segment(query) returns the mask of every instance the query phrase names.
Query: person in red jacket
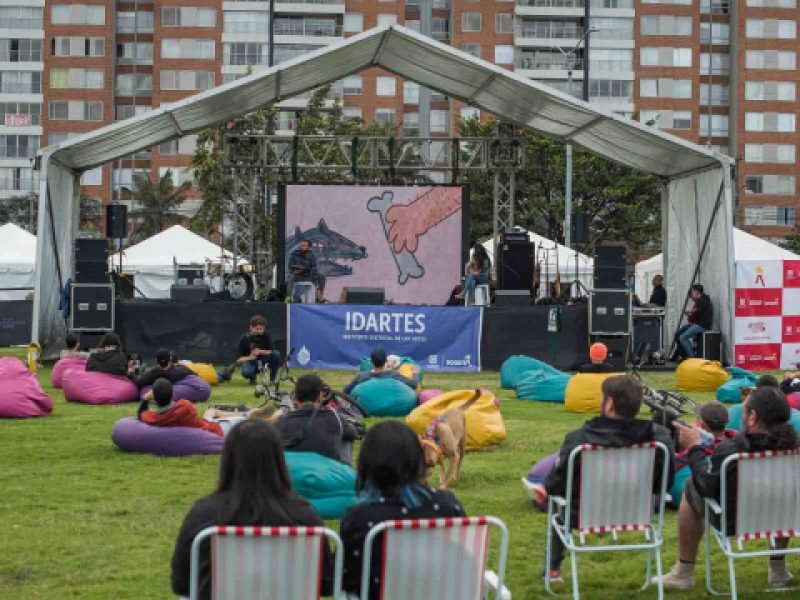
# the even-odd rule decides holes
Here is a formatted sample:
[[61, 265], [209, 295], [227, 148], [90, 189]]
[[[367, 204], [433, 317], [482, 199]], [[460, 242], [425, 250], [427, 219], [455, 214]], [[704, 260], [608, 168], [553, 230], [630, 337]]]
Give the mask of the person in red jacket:
[[155, 410], [149, 410], [149, 403], [147, 399], [142, 400], [138, 410], [138, 419], [144, 423], [158, 427], [185, 427], [205, 430], [220, 436], [224, 436], [224, 430], [220, 423], [207, 420], [198, 416], [196, 407], [189, 400], [181, 399], [175, 401], [172, 384], [166, 379], [159, 379], [154, 382], [152, 389], [153, 398], [157, 405]]

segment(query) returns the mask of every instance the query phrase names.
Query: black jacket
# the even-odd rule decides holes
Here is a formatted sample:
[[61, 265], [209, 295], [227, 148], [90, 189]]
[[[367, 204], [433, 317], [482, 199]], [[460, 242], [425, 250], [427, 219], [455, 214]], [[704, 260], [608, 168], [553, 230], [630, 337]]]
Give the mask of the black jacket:
[[793, 384], [791, 379], [787, 379], [780, 382], [780, 388], [783, 393], [787, 395], [796, 393], [800, 393], [800, 383]]
[[[774, 449], [770, 443], [770, 438], [763, 434], [747, 434], [740, 432], [735, 438], [723, 440], [715, 449], [710, 459], [710, 470], [707, 456], [702, 446], [695, 446], [690, 449], [688, 455], [693, 485], [700, 496], [720, 501], [721, 497], [721, 468], [725, 459], [737, 453], [770, 450]], [[726, 526], [728, 535], [734, 534], [737, 500], [737, 471], [735, 467], [728, 470], [726, 485], [727, 491], [726, 507], [728, 518]]]
[[693, 309], [689, 317], [689, 321], [707, 330], [713, 329], [713, 306], [709, 296], [703, 293], [697, 300], [695, 300]]
[[[196, 535], [206, 528], [224, 524], [218, 521], [224, 506], [224, 498], [212, 494], [196, 501], [185, 518], [177, 539], [172, 559], [171, 585], [175, 595], [189, 598], [191, 572], [191, 546]], [[257, 526], [314, 526], [323, 527], [324, 523], [312, 506], [305, 500], [296, 496], [292, 502], [293, 523], [279, 522], [266, 516], [260, 523], [238, 524], [232, 525]], [[199, 566], [200, 576], [199, 599], [211, 599], [210, 544], [206, 543], [201, 547]], [[332, 594], [334, 567], [333, 557], [327, 544], [324, 544], [322, 595]]]
[[265, 332], [262, 336], [253, 336], [249, 333], [242, 336], [237, 347], [237, 357], [249, 356], [254, 349], [267, 350], [274, 350], [273, 340], [269, 334]]
[[[667, 447], [670, 456], [667, 489], [671, 488], [674, 478], [674, 446], [669, 430], [662, 426], [649, 421], [634, 419], [612, 419], [601, 416], [587, 421], [582, 428], [567, 434], [555, 466], [544, 482], [548, 495], [562, 496], [566, 495], [569, 454], [577, 447], [583, 444], [589, 444], [607, 447], [620, 447], [653, 441], [661, 442]], [[572, 524], [577, 524], [580, 493], [580, 461], [578, 457], [574, 473], [573, 496], [573, 511], [570, 519]], [[654, 474], [653, 489], [654, 493], [660, 492], [663, 463], [662, 453], [658, 451]]]
[[[430, 497], [419, 494], [422, 501], [420, 508], [407, 509], [398, 497], [382, 497], [377, 502], [355, 504], [347, 513], [340, 524], [340, 534], [344, 547], [343, 591], [358, 594], [361, 587], [364, 545], [368, 532], [376, 525], [384, 521], [435, 518], [464, 517], [465, 513], [455, 496], [449, 491], [424, 488]], [[380, 584], [374, 579], [381, 574], [383, 536], [378, 536], [373, 542], [373, 551], [370, 572], [372, 577], [369, 600], [376, 600], [380, 598]]]
[[115, 347], [110, 347], [97, 350], [90, 353], [85, 370], [92, 372], [99, 372], [122, 377], [126, 377], [128, 370], [128, 359], [127, 355], [123, 349]]
[[579, 369], [579, 373], [593, 373], [597, 374], [612, 373], [618, 372], [620, 370], [607, 363], [594, 363], [590, 362], [582, 365]]
[[649, 304], [654, 304], [658, 306], [665, 307], [667, 302], [667, 293], [663, 285], [654, 286], [652, 293], [649, 300]]
[[173, 365], [166, 369], [159, 367], [154, 368], [141, 375], [135, 382], [137, 386], [141, 389], [147, 386], [151, 386], [159, 379], [167, 379], [173, 384], [183, 380], [187, 377], [195, 374], [184, 365]]
[[[358, 436], [357, 432], [353, 425], [335, 413], [335, 411], [323, 408], [318, 409], [313, 421], [309, 421], [314, 413], [314, 405], [310, 403], [305, 403], [295, 410], [284, 415], [276, 421], [275, 425], [281, 436], [285, 450], [296, 452], [313, 452], [337, 461], [341, 459], [342, 442], [354, 442]], [[310, 422], [310, 426], [304, 437], [304, 430]]]

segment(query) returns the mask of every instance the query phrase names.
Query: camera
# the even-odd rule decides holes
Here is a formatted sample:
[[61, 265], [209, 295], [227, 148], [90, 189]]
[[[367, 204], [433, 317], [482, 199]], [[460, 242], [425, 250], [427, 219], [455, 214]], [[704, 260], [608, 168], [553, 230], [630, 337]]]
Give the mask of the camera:
[[643, 401], [651, 411], [653, 422], [663, 425], [674, 432], [675, 428], [673, 424], [676, 420], [682, 423], [681, 419], [684, 415], [692, 413], [697, 404], [694, 401], [687, 397], [677, 393], [664, 390], [657, 391], [645, 386]]
[[128, 357], [128, 364], [131, 370], [131, 374], [137, 377], [142, 373], [143, 369], [143, 365], [142, 360], [140, 355], [136, 354], [129, 354]]

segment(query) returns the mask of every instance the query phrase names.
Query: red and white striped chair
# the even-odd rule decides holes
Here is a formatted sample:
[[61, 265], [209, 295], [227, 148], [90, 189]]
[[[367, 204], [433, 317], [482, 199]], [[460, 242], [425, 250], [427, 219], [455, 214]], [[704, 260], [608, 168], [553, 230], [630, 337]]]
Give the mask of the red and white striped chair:
[[343, 564], [342, 544], [338, 535], [331, 530], [321, 527], [254, 527], [216, 526], [200, 531], [192, 544], [190, 600], [197, 600], [199, 592], [199, 560], [201, 543], [210, 538], [211, 548], [211, 574], [212, 598], [220, 600], [260, 600], [267, 597], [296, 600], [316, 600], [320, 598], [323, 569], [323, 545], [327, 538], [335, 542], [334, 599], [340, 595]]
[[[741, 453], [728, 457], [721, 467], [720, 503], [706, 498], [705, 522], [706, 548], [706, 582], [709, 593], [716, 594], [711, 581], [711, 532], [728, 559], [732, 599], [737, 599], [735, 564], [736, 559], [800, 553], [800, 548], [775, 549], [775, 539], [800, 536], [800, 450], [749, 453]], [[737, 468], [735, 532], [727, 532], [727, 470]], [[744, 551], [743, 542], [760, 539], [769, 540], [771, 549], [760, 551]], [[712, 514], [719, 517], [719, 528], [712, 523]], [[738, 551], [733, 547], [731, 538], [735, 538]]]
[[[508, 531], [503, 522], [493, 517], [454, 518], [386, 521], [373, 527], [365, 538], [361, 594], [361, 600], [369, 598], [370, 581], [378, 575], [370, 573], [374, 540], [383, 534], [383, 558], [380, 576], [381, 600], [482, 600], [489, 597], [498, 600], [511, 600], [511, 594], [503, 586], [508, 544]], [[491, 571], [485, 572], [490, 525], [500, 530], [500, 550], [497, 574]]]
[[[573, 597], [577, 600], [579, 596], [577, 553], [642, 550], [648, 550], [646, 578], [643, 590], [650, 584], [653, 553], [655, 557], [658, 580], [658, 598], [663, 598], [661, 547], [663, 543], [662, 532], [664, 508], [670, 464], [668, 448], [658, 441], [621, 448], [602, 447], [584, 444], [571, 451], [568, 463], [566, 497], [550, 496], [548, 502], [548, 523], [545, 574], [545, 588], [552, 594], [550, 578], [551, 540], [554, 534], [559, 536], [570, 554], [572, 570]], [[611, 533], [614, 541], [618, 541], [617, 532], [641, 532], [643, 539], [638, 543], [603, 545], [586, 545], [586, 537], [592, 534]], [[653, 485], [657, 452], [663, 453], [663, 468], [658, 511], [654, 513]], [[580, 498], [577, 523], [571, 523], [574, 473], [578, 458], [580, 461]]]

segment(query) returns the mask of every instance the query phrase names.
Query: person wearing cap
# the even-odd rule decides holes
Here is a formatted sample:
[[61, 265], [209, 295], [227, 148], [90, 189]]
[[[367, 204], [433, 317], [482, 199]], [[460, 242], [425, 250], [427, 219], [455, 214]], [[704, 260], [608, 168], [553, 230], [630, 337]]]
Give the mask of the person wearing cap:
[[375, 348], [371, 354], [371, 361], [373, 368], [371, 371], [359, 373], [342, 391], [349, 396], [359, 384], [374, 378], [389, 378], [397, 380], [415, 390], [416, 390], [419, 384], [419, 379], [417, 375], [413, 379], [405, 376], [397, 371], [385, 368], [388, 359], [387, 354], [383, 348]]
[[[797, 449], [800, 444], [797, 433], [789, 422], [791, 411], [787, 398], [778, 388], [767, 386], [755, 389], [743, 404], [741, 430], [733, 439], [724, 439], [716, 446], [710, 458], [710, 465], [699, 428], [674, 423], [679, 435], [681, 447], [689, 449], [688, 456], [691, 475], [685, 486], [679, 511], [678, 524], [679, 561], [662, 579], [663, 587], [686, 590], [691, 589], [695, 584], [694, 572], [699, 546], [704, 533], [705, 498], [721, 501], [722, 465], [727, 458], [739, 453]], [[736, 520], [738, 471], [734, 468], [726, 470], [726, 496], [727, 532], [736, 531]], [[783, 557], [777, 556], [769, 559], [768, 582], [770, 586], [785, 586], [794, 578], [787, 568]], [[775, 547], [780, 549], [788, 547], [788, 538], [775, 538]]]
[[595, 343], [590, 346], [589, 355], [592, 362], [582, 365], [579, 369], [579, 373], [611, 373], [618, 372], [614, 367], [607, 363], [605, 361], [608, 355], [608, 350], [604, 343]]
[[[699, 406], [694, 410], [697, 417], [694, 426], [706, 432], [703, 436], [703, 446], [707, 456], [711, 456], [715, 448], [726, 438], [731, 439], [735, 437], [736, 431], [726, 429], [729, 419], [727, 408], [721, 402], [713, 400]], [[689, 448], [685, 448], [676, 453], [675, 471], [677, 471], [689, 464]]]

